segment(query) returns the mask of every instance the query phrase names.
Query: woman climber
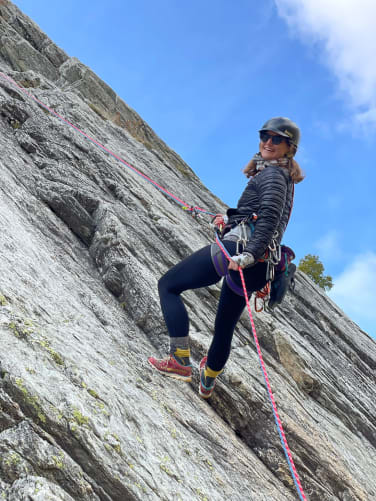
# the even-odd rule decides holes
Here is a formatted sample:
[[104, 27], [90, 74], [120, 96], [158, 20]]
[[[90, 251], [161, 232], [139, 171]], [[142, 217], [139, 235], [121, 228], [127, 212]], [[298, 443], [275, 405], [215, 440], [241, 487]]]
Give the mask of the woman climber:
[[191, 381], [192, 367], [190, 360], [189, 337], [189, 318], [180, 295], [184, 291], [208, 286], [216, 283], [224, 276], [215, 322], [213, 338], [207, 355], [201, 361], [199, 366], [200, 376], [199, 394], [204, 398], [209, 398], [214, 390], [216, 378], [222, 371], [229, 356], [234, 329], [246, 304], [238, 270], [240, 266], [243, 270], [248, 295], [263, 288], [272, 275], [270, 256], [280, 243], [288, 222], [293, 202], [293, 186], [304, 178], [303, 174], [299, 166], [293, 158], [297, 150], [300, 138], [300, 131], [297, 125], [288, 118], [276, 117], [267, 121], [259, 131], [260, 136], [259, 151], [246, 166], [243, 172], [250, 179], [235, 208], [227, 209], [227, 216], [217, 215], [212, 221], [222, 238], [222, 244], [232, 258], [229, 262], [217, 244], [208, 245], [185, 259], [167, 272], [159, 281], [158, 286], [162, 311], [170, 338], [170, 351], [168, 357], [161, 360], [151, 357], [147, 361], [162, 374], [188, 382]]

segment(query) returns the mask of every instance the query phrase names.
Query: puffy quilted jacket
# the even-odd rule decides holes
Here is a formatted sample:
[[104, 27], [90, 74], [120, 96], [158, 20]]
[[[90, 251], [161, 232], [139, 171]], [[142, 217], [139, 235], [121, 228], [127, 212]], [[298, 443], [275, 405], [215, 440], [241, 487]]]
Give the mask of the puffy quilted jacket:
[[278, 232], [276, 240], [280, 243], [287, 225], [293, 201], [293, 182], [286, 168], [273, 165], [268, 165], [249, 181], [237, 204], [237, 208], [230, 208], [227, 212], [229, 223], [236, 223], [246, 216], [257, 214], [257, 219], [255, 223], [255, 229], [252, 236], [244, 250], [252, 254], [257, 259], [262, 258], [276, 231]]

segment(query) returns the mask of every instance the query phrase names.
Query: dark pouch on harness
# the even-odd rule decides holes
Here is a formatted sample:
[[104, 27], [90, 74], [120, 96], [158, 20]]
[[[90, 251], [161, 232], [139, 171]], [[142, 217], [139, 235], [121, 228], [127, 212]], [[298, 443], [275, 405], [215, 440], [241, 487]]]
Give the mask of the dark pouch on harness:
[[288, 290], [293, 290], [295, 285], [294, 278], [296, 269], [296, 265], [290, 262], [296, 257], [294, 251], [290, 248], [282, 244], [281, 249], [281, 258], [275, 268], [275, 274], [274, 279], [271, 283], [270, 295], [268, 307], [272, 309], [277, 305], [281, 303], [285, 296]]
[[275, 274], [277, 275], [285, 271], [289, 266], [291, 262], [295, 257], [295, 253], [294, 252], [290, 247], [283, 245], [281, 245], [281, 257], [278, 263], [275, 268]]
[[287, 272], [283, 272], [276, 275], [271, 285], [270, 296], [268, 304], [268, 307], [272, 309], [277, 305], [281, 303], [285, 296], [288, 290], [293, 290], [295, 285], [294, 279], [294, 275], [296, 270], [296, 264], [290, 264], [288, 268]]

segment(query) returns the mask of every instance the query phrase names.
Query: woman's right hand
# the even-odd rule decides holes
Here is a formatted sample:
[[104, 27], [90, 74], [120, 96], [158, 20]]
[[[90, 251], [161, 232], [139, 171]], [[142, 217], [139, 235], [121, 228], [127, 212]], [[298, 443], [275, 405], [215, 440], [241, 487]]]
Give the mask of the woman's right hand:
[[212, 224], [218, 228], [221, 229], [225, 224], [224, 218], [222, 214], [217, 214], [212, 221]]

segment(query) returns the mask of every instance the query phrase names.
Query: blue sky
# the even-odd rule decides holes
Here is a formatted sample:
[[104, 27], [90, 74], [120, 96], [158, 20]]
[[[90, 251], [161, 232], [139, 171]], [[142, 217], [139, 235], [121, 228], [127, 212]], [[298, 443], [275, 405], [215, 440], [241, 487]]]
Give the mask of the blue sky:
[[177, 0], [106, 0], [47, 2], [43, 0], [15, 0], [15, 4], [41, 27], [55, 43], [90, 67], [148, 122], [158, 135], [186, 161], [209, 188], [229, 205], [235, 205], [246, 182], [241, 170], [258, 148], [257, 130], [271, 116], [288, 116], [300, 125], [302, 132], [302, 141], [296, 158], [306, 173], [306, 179], [297, 186], [294, 210], [284, 241], [296, 250], [297, 260], [309, 253], [318, 254], [335, 285], [329, 294], [345, 312], [369, 334], [376, 336], [376, 233], [375, 228], [376, 66], [376, 33], [372, 20], [376, 19], [376, 3], [372, 0], [242, 0], [233, 1], [217, 0], [181, 2]]

